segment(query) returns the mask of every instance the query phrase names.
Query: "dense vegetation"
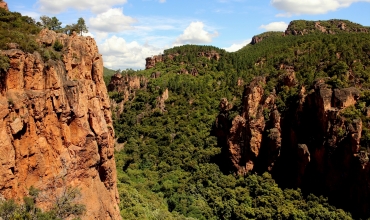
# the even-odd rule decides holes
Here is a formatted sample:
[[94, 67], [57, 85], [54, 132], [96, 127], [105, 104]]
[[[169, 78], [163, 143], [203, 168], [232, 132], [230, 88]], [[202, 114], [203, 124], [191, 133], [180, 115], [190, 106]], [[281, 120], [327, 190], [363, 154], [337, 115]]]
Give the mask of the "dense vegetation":
[[15, 43], [19, 45], [20, 49], [27, 52], [32, 52], [38, 49], [38, 45], [35, 39], [35, 35], [39, 33], [40, 29], [36, 24], [35, 20], [32, 18], [27, 16], [23, 16], [19, 13], [6, 11], [5, 9], [0, 8], [0, 49], [8, 49], [9, 43]]
[[110, 78], [117, 72], [114, 70], [112, 70], [108, 68], [104, 67], [103, 72], [104, 81], [106, 85], [108, 85], [110, 81]]
[[[183, 219], [187, 218], [206, 219], [351, 219], [351, 215], [329, 205], [327, 199], [308, 194], [304, 196], [299, 189], [280, 189], [268, 173], [260, 176], [253, 174], [241, 178], [227, 172], [221, 172], [222, 165], [218, 160], [221, 150], [217, 145], [216, 137], [211, 136], [212, 126], [217, 115], [220, 98], [226, 97], [234, 106], [229, 115], [230, 120], [240, 112], [243, 86], [256, 76], [267, 76], [266, 93], [276, 92], [279, 111], [286, 112], [291, 102], [295, 102], [300, 86], [304, 85], [309, 90], [317, 79], [324, 79], [334, 88], [353, 86], [364, 90], [370, 87], [370, 35], [366, 33], [321, 34], [298, 36], [286, 36], [275, 32], [262, 35], [263, 41], [254, 45], [248, 45], [237, 52], [230, 53], [214, 47], [190, 45], [164, 50], [164, 62], [158, 63], [154, 68], [129, 74], [146, 76], [148, 80], [153, 72], [161, 72], [161, 77], [150, 79], [147, 86], [137, 91], [134, 99], [125, 103], [124, 111], [115, 121], [115, 128], [118, 142], [124, 143], [124, 150], [116, 153], [122, 217], [126, 219]], [[290, 87], [279, 86], [284, 76], [286, 66], [294, 67], [298, 82], [296, 86]], [[356, 108], [343, 113], [350, 117], [365, 117], [365, 108], [370, 105], [367, 96], [363, 96]], [[158, 98], [167, 87], [169, 91], [169, 99], [165, 102], [166, 110], [162, 112], [158, 107]], [[220, 56], [219, 61], [201, 56], [202, 52], [217, 52]], [[362, 146], [368, 146], [370, 136], [365, 125]], [[198, 74], [194, 76], [185, 73], [195, 68]], [[116, 93], [114, 98], [119, 99]]]
[[351, 32], [370, 31], [370, 27], [365, 27], [361, 25], [347, 20], [332, 19], [330, 20], [318, 21], [296, 20], [291, 23], [288, 27], [286, 31], [287, 33], [291, 33], [295, 31], [298, 32], [306, 32], [312, 34], [321, 34], [322, 32], [322, 28], [320, 31], [320, 28], [316, 28], [317, 24], [318, 25], [324, 28], [326, 32], [335, 33], [346, 33]]

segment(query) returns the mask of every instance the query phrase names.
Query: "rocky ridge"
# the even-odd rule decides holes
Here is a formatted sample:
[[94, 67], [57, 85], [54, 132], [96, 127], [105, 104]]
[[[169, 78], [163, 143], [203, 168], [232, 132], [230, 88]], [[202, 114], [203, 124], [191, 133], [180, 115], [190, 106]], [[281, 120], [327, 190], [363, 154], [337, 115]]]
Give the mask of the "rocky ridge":
[[63, 55], [61, 60], [43, 60], [42, 56], [37, 52], [30, 54], [17, 49], [13, 49], [0, 52], [10, 59], [10, 67], [8, 71], [2, 74], [0, 97], [0, 124], [1, 128], [0, 145], [0, 194], [7, 199], [14, 199], [20, 203], [23, 197], [28, 195], [28, 189], [33, 186], [41, 190], [43, 195], [37, 200], [37, 205], [46, 210], [54, 203], [53, 198], [57, 198], [67, 187], [76, 187], [80, 189], [82, 196], [79, 202], [86, 205], [86, 214], [82, 219], [120, 219], [118, 203], [119, 199], [116, 183], [116, 170], [114, 156], [114, 132], [112, 123], [109, 99], [103, 79], [103, 61], [93, 38], [79, 36], [75, 34], [71, 36], [56, 33], [45, 29], [38, 35], [38, 42], [45, 47], [53, 45], [57, 40], [63, 44]]
[[[156, 64], [164, 62], [167, 60], [175, 60], [173, 59], [181, 54], [178, 53], [174, 53], [176, 54], [167, 54], [157, 55], [150, 57], [146, 58], [146, 69], [150, 69], [155, 67], [156, 65]], [[197, 57], [205, 57], [209, 60], [213, 59], [214, 60], [218, 61], [220, 58], [220, 54], [215, 51], [211, 51], [207, 52], [199, 52], [197, 55]], [[191, 74], [194, 74], [194, 70], [193, 71], [192, 69]]]
[[370, 28], [345, 20], [333, 19], [326, 21], [317, 21], [295, 20], [290, 22], [287, 28], [284, 32], [272, 32], [274, 31], [267, 32], [254, 36], [253, 37], [250, 43], [253, 45], [259, 43], [265, 39], [272, 36], [277, 36], [300, 35], [306, 35], [314, 33], [328, 34], [351, 33], [370, 33]]
[[290, 22], [285, 32], [284, 31], [285, 35], [305, 35], [316, 32], [327, 34], [348, 33], [350, 32], [355, 33], [369, 33], [370, 28], [351, 22], [347, 20], [332, 19], [327, 21], [305, 21], [301, 20], [295, 21]]

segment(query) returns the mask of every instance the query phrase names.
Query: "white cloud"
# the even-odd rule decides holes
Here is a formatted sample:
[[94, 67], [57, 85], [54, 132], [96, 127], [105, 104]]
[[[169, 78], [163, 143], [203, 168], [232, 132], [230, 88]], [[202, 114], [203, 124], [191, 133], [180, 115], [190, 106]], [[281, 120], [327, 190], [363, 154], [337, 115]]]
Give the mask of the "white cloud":
[[167, 1], [165, 0], [159, 0], [160, 3], [165, 3]]
[[77, 0], [79, 1], [73, 0], [38, 0], [37, 3], [41, 11], [50, 13], [55, 14], [57, 14], [71, 8], [79, 10], [90, 10], [95, 13], [101, 13], [108, 10], [110, 8], [115, 5], [120, 5], [124, 4], [128, 1], [126, 0], [103, 0], [105, 1], [97, 0]]
[[94, 34], [93, 34], [90, 32], [86, 33], [82, 33], [83, 36], [89, 36], [93, 38], [94, 38]]
[[309, 14], [324, 14], [330, 11], [334, 11], [341, 8], [349, 7], [352, 3], [359, 2], [370, 2], [370, 0], [271, 0], [271, 5], [280, 10], [284, 11], [287, 13], [278, 14], [277, 17], [287, 17], [292, 15]]
[[204, 28], [204, 24], [201, 22], [191, 22], [189, 26], [184, 30], [183, 34], [182, 34], [178, 37], [174, 43], [174, 45], [191, 44], [195, 44], [208, 43], [212, 42], [213, 38], [218, 36], [218, 32], [211, 33], [207, 32]]
[[267, 31], [285, 31], [288, 26], [288, 24], [284, 22], [274, 22], [270, 23], [266, 25], [262, 25], [258, 28], [262, 29], [265, 29]]
[[123, 13], [123, 9], [121, 8], [112, 8], [107, 11], [103, 13], [97, 15], [96, 17], [90, 18], [89, 22], [90, 28], [102, 32], [119, 32], [125, 30], [134, 28], [130, 25], [135, 22], [137, 21], [133, 18], [129, 16], [125, 16]]
[[39, 13], [31, 11], [24, 11], [20, 10], [19, 12], [23, 15], [29, 16], [30, 17], [36, 20], [40, 20], [39, 19], [41, 15]]
[[222, 48], [229, 52], [233, 52], [237, 51], [251, 42], [251, 39], [248, 39], [239, 43], [233, 43], [230, 47]]
[[100, 52], [103, 56], [104, 62], [104, 66], [109, 68], [118, 69], [118, 68], [123, 69], [129, 68], [138, 69], [145, 69], [145, 58], [163, 52], [163, 49], [157, 48], [153, 46], [146, 44], [142, 45], [135, 41], [127, 42], [124, 38], [113, 36], [104, 41], [99, 47]]

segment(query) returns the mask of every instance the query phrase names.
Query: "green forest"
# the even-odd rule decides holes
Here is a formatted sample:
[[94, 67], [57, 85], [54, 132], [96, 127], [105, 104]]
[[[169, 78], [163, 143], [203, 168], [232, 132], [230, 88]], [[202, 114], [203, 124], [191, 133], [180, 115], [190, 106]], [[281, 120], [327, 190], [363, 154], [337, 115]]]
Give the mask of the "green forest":
[[[164, 61], [156, 64], [154, 68], [134, 72], [129, 74], [144, 76], [148, 79], [147, 85], [136, 91], [134, 97], [125, 103], [123, 112], [115, 118], [115, 129], [119, 144], [124, 142], [124, 148], [115, 154], [117, 164], [121, 214], [124, 219], [352, 219], [353, 213], [334, 207], [326, 197], [308, 192], [302, 193], [301, 189], [280, 188], [269, 173], [251, 173], [246, 176], [235, 175], [220, 158], [222, 150], [212, 132], [221, 99], [226, 97], [234, 105], [228, 116], [230, 121], [241, 112], [241, 100], [244, 86], [257, 76], [265, 76], [267, 81], [264, 86], [266, 95], [276, 91], [279, 112], [288, 112], [289, 108], [296, 102], [300, 87], [305, 86], [309, 91], [317, 79], [324, 79], [333, 88], [345, 88], [351, 86], [361, 88], [363, 94], [355, 108], [348, 109], [345, 114], [349, 118], [363, 118], [364, 122], [368, 122], [364, 109], [370, 103], [367, 97], [370, 80], [370, 37], [369, 33], [340, 32], [336, 34], [325, 34], [314, 32], [301, 36], [285, 35], [281, 32], [275, 32], [262, 34], [263, 41], [253, 45], [249, 44], [235, 53], [229, 53], [224, 50], [210, 46], [187, 45], [170, 49], [164, 51]], [[294, 67], [298, 83], [294, 87], [280, 86], [286, 72], [279, 67], [282, 65]], [[157, 98], [168, 88], [170, 97], [165, 103], [165, 112], [158, 108]], [[364, 125], [361, 146], [366, 149], [369, 145], [370, 135], [368, 128]], [[312, 22], [296, 21], [296, 26], [303, 29], [312, 26]], [[205, 57], [199, 54], [209, 52], [220, 54], [219, 60]], [[119, 93], [111, 92], [111, 98], [121, 102]], [[152, 73], [161, 72], [160, 78], [151, 78]], [[184, 74], [196, 68], [198, 75]], [[353, 28], [358, 28], [356, 23]]]

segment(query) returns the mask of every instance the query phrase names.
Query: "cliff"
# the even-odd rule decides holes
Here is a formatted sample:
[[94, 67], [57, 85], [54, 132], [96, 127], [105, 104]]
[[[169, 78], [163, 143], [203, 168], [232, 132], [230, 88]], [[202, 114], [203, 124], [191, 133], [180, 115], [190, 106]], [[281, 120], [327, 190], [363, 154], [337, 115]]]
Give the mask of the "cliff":
[[[257, 77], [245, 87], [241, 114], [236, 116], [232, 121], [228, 121], [226, 117], [228, 110], [222, 107], [215, 124], [214, 131], [222, 147], [224, 156], [221, 164], [230, 164], [230, 168], [240, 175], [256, 172], [261, 173], [269, 171], [281, 186], [292, 188], [299, 187], [308, 193], [315, 193], [328, 196], [334, 204], [348, 209], [360, 216], [368, 216], [370, 208], [369, 198], [370, 190], [368, 186], [370, 182], [369, 176], [370, 172], [369, 153], [361, 144], [361, 138], [365, 129], [369, 129], [369, 124], [365, 124], [360, 117], [354, 117], [355, 107], [361, 97], [361, 91], [356, 87], [340, 88], [333, 88], [326, 83], [325, 79], [316, 80], [312, 86], [312, 90], [306, 91], [306, 87], [297, 85], [294, 71], [287, 68], [285, 77], [280, 77], [280, 82], [271, 94], [265, 93], [266, 77]], [[297, 88], [299, 93], [284, 111], [279, 111], [276, 105], [276, 101], [280, 88]], [[224, 106], [227, 100], [222, 99], [220, 106]]]
[[10, 68], [1, 74], [0, 107], [0, 165], [0, 194], [7, 199], [14, 199], [20, 203], [23, 197], [28, 195], [28, 189], [33, 186], [41, 190], [43, 195], [37, 200], [38, 206], [44, 209], [50, 208], [56, 198], [68, 187], [78, 187], [83, 195], [79, 202], [86, 205], [86, 214], [83, 219], [120, 219], [118, 203], [119, 199], [116, 182], [116, 172], [114, 156], [114, 132], [112, 123], [109, 99], [103, 79], [103, 61], [93, 38], [74, 35], [57, 34], [52, 31], [42, 30], [37, 39], [42, 48], [52, 46], [57, 40], [63, 44], [61, 60], [44, 59], [36, 50], [33, 54], [16, 49], [0, 51], [4, 55], [10, 59]]
[[9, 10], [8, 7], [7, 3], [4, 1], [0, 1], [0, 8], [2, 8], [8, 11]]

